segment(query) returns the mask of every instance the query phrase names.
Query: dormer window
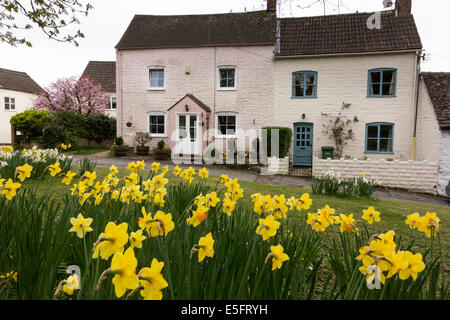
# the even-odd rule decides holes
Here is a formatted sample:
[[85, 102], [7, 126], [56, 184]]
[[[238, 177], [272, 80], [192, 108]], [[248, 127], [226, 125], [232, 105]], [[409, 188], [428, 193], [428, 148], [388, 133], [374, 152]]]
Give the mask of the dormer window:
[[222, 90], [235, 90], [236, 88], [236, 68], [234, 67], [219, 67], [219, 89]]

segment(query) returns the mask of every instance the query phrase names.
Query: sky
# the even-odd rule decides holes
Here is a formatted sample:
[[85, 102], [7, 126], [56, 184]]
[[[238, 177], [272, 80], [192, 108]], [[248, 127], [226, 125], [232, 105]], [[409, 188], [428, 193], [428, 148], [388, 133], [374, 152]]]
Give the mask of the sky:
[[[50, 39], [37, 29], [24, 31], [27, 38], [34, 45], [31, 49], [23, 45], [12, 47], [4, 43], [0, 43], [0, 68], [9, 69], [26, 72], [41, 86], [45, 87], [60, 78], [73, 76], [80, 77], [89, 60], [108, 61], [115, 61], [115, 47], [135, 14], [168, 15], [220, 13], [251, 11], [265, 9], [266, 0], [110, 0], [79, 0], [84, 3], [88, 2], [95, 7], [88, 16], [80, 18], [81, 24], [75, 26], [85, 34], [85, 38], [79, 41], [80, 46], [76, 47], [69, 43], [60, 43]], [[412, 0], [413, 4], [412, 10], [428, 59], [422, 66], [422, 71], [445, 71], [450, 72], [450, 20], [448, 16], [450, 12], [450, 0]], [[383, 10], [383, 0], [278, 0], [280, 4], [278, 17], [290, 17], [313, 16], [328, 14], [363, 12], [373, 12]]]

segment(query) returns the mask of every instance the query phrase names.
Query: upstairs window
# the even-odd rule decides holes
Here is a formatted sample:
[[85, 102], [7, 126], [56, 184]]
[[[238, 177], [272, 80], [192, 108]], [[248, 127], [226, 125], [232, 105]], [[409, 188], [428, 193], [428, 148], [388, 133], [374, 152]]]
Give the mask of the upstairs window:
[[165, 88], [165, 70], [162, 68], [156, 68], [154, 69], [149, 69], [149, 73], [150, 89], [153, 89], [160, 90]]
[[116, 96], [112, 96], [108, 98], [110, 99], [109, 103], [106, 108], [108, 110], [116, 110], [117, 108], [117, 100]]
[[5, 110], [15, 110], [15, 98], [7, 97], [5, 97], [4, 100]]
[[393, 133], [394, 125], [391, 123], [371, 123], [366, 125], [366, 153], [393, 153]]
[[396, 87], [397, 69], [374, 69], [369, 71], [369, 80], [368, 97], [392, 97], [396, 95]]
[[311, 71], [299, 71], [293, 73], [292, 78], [293, 76], [292, 84], [293, 82], [292, 91], [292, 98], [313, 98], [317, 97], [317, 83], [318, 73]]
[[236, 68], [232, 67], [220, 67], [219, 70], [219, 89], [228, 90], [232, 90], [236, 89]]

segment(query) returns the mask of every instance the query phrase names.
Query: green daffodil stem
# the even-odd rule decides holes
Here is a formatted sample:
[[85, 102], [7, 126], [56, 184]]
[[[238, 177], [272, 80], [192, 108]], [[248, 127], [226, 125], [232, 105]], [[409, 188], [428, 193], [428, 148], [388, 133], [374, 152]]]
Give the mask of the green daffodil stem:
[[172, 300], [175, 300], [174, 293], [174, 288], [172, 280], [171, 265], [169, 256], [168, 251], [167, 244], [167, 240], [165, 237], [163, 241], [164, 242], [164, 246], [165, 260], [167, 264], [168, 275], [169, 285], [169, 292], [170, 290]]

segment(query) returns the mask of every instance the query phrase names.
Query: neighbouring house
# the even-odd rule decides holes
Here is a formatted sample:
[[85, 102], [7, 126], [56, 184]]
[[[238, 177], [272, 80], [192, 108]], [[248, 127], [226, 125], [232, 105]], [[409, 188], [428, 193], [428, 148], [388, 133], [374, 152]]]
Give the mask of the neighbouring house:
[[136, 15], [133, 19], [116, 47], [117, 90], [118, 104], [117, 114], [118, 124], [118, 136], [122, 136], [128, 145], [135, 145], [135, 135], [137, 131], [148, 131], [152, 137], [151, 146], [162, 140], [177, 154], [201, 155], [205, 150], [225, 150], [228, 141], [245, 143], [255, 138], [239, 139], [240, 133], [273, 124], [272, 116], [274, 91], [274, 69], [273, 54], [276, 26], [276, 12], [275, 1], [268, 1], [272, 2], [267, 11], [219, 14], [168, 16]]
[[117, 107], [116, 84], [116, 61], [89, 61], [81, 77], [87, 77], [96, 83], [100, 84], [104, 91], [104, 96], [108, 98], [109, 102], [106, 107], [106, 114], [112, 117], [116, 117]]
[[0, 68], [0, 144], [12, 144], [12, 129], [10, 123], [11, 117], [18, 113], [22, 112], [28, 109], [32, 109], [35, 100], [38, 94], [43, 90], [27, 73]]
[[449, 183], [450, 179], [450, 73], [442, 73], [423, 72], [421, 76], [421, 85], [420, 90], [417, 135], [418, 142], [417, 143], [419, 147], [416, 151], [419, 159], [425, 159], [431, 161], [436, 161], [439, 163], [438, 180], [438, 193], [442, 195], [446, 195], [446, 187]]

